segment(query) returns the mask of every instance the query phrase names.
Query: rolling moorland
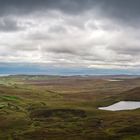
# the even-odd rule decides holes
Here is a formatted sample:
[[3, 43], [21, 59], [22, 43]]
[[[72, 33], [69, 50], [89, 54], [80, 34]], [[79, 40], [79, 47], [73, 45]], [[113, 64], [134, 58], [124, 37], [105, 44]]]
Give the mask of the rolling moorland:
[[[38, 76], [34, 75], [30, 76], [24, 75], [17, 75], [13, 76], [6, 76], [0, 77], [0, 140], [140, 140], [140, 109], [137, 109], [129, 111], [107, 111], [99, 110], [98, 107], [107, 106], [119, 101], [123, 100], [140, 101], [140, 77], [130, 76], [84, 76], [86, 77], [78, 76]], [[119, 79], [118, 81], [108, 80], [110, 79]]]

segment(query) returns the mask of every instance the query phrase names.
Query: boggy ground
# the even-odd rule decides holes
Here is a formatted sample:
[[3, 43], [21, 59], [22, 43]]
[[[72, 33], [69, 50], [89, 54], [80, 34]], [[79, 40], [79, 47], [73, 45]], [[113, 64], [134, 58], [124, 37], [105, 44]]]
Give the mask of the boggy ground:
[[121, 111], [115, 112], [98, 110], [98, 106], [106, 106], [121, 100], [134, 100], [140, 101], [140, 79], [131, 77], [123, 77], [123, 78], [122, 81], [109, 81], [108, 79], [115, 77], [108, 76], [85, 77], [75, 76], [69, 77], [61, 76], [32, 76], [21, 75], [17, 76], [0, 77], [0, 140], [140, 140], [140, 109], [128, 111]]

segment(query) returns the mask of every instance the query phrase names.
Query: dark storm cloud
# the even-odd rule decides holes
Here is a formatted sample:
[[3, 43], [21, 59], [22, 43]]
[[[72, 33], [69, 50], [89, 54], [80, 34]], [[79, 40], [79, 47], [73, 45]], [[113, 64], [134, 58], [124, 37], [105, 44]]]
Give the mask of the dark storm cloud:
[[73, 14], [79, 14], [82, 12], [84, 12], [92, 9], [95, 7], [100, 7], [101, 13], [102, 14], [106, 14], [113, 17], [129, 19], [130, 18], [139, 18], [140, 12], [140, 1], [138, 0], [1, 0], [0, 3], [0, 13], [3, 14], [11, 14], [16, 12], [17, 14], [19, 13], [23, 13], [32, 12], [43, 9], [50, 10], [59, 10], [66, 13]]
[[105, 9], [105, 14], [106, 12], [110, 13], [110, 15], [118, 17], [133, 18], [139, 18], [140, 12], [140, 1], [138, 0], [105, 0], [102, 6], [103, 6], [104, 11]]
[[70, 13], [76, 13], [82, 11], [91, 6], [89, 3], [93, 3], [92, 4], [96, 3], [96, 1], [84, 0], [2, 0], [4, 1], [0, 1], [0, 8], [1, 14], [5, 14], [4, 13], [8, 14], [10, 12], [16, 12], [18, 13], [19, 11], [24, 13], [29, 12], [33, 12], [37, 10], [45, 9], [47, 10], [51, 9], [63, 11]]

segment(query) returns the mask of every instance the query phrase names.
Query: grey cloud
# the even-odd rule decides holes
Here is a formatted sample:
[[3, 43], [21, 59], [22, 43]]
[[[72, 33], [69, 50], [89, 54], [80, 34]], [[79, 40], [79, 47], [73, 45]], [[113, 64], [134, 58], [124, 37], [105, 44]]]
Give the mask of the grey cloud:
[[53, 38], [50, 34], [49, 36], [48, 33], [36, 32], [32, 33], [31, 32], [28, 36], [27, 35], [25, 39], [30, 40], [38, 41], [42, 41], [53, 40]]
[[139, 46], [131, 45], [133, 46], [127, 45], [121, 45], [121, 44], [118, 46], [114, 46], [110, 47], [111, 49], [120, 54], [126, 54], [131, 55], [135, 57], [136, 55], [140, 55], [140, 46], [138, 45]]
[[[4, 1], [0, 1], [0, 13], [1, 17], [0, 26], [0, 32], [6, 32], [6, 34], [1, 33], [0, 40], [0, 44], [4, 47], [0, 47], [0, 57], [1, 61], [16, 61], [20, 62], [41, 63], [46, 63], [62, 65], [62, 64], [69, 65], [78, 66], [82, 65], [87, 67], [91, 65], [96, 66], [109, 67], [118, 66], [124, 66], [124, 61], [126, 66], [138, 66], [140, 62], [136, 63], [136, 58], [139, 59], [140, 58], [139, 54], [140, 50], [139, 48], [140, 44], [139, 39], [139, 26], [128, 26], [128, 22], [133, 23], [132, 25], [139, 23], [140, 7], [139, 9], [140, 1], [136, 0], [66, 0], [12, 0], [6, 0]], [[23, 32], [13, 32], [21, 30]], [[9, 32], [12, 32], [12, 38]], [[131, 64], [135, 61], [134, 65]], [[19, 24], [19, 20], [21, 24]], [[126, 34], [130, 34], [129, 36]]]
[[62, 33], [66, 33], [68, 31], [62, 26], [57, 26], [59, 25], [51, 27], [49, 29], [50, 34], [51, 33], [58, 33], [58, 34]]
[[17, 31], [25, 29], [24, 28], [17, 24], [19, 23], [17, 21], [10, 18], [1, 18], [0, 21], [0, 31], [3, 32], [12, 32], [15, 31], [13, 32]]
[[76, 54], [76, 50], [71, 48], [72, 47], [64, 47], [60, 46], [58, 47], [52, 47], [45, 49], [48, 53], [49, 52], [57, 54], [69, 54], [73, 55]]
[[[16, 44], [12, 46], [10, 46], [11, 50], [13, 51], [14, 49], [15, 53], [17, 51], [22, 51], [20, 52], [24, 51], [31, 52], [38, 50], [38, 46], [34, 46], [34, 44], [30, 42], [24, 42], [26, 43], [22, 43]], [[32, 46], [34, 47], [29, 47]]]

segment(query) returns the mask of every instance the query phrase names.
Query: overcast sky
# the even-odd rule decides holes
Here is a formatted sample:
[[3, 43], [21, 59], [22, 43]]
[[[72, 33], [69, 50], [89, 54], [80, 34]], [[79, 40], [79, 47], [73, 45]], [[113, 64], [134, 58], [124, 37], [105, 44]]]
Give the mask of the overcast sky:
[[42, 66], [72, 67], [96, 69], [108, 69], [129, 70], [133, 69], [138, 70], [140, 69], [140, 0], [1, 0], [0, 3], [0, 66], [4, 63], [11, 64], [36, 64]]

